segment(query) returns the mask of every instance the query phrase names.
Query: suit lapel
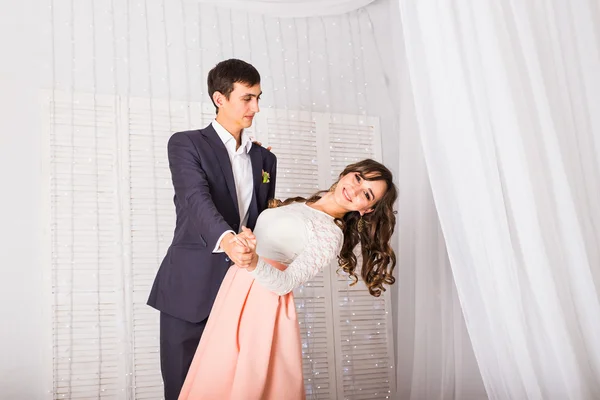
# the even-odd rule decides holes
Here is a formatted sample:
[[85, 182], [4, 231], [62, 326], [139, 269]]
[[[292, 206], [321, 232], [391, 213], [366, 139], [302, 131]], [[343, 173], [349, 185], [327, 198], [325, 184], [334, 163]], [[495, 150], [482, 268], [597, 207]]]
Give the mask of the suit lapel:
[[257, 145], [253, 144], [249, 152], [249, 155], [251, 159], [253, 179], [253, 194], [250, 206], [248, 220], [248, 225], [253, 228], [258, 216], [258, 195], [260, 186], [262, 183], [262, 161], [263, 163], [261, 152]]
[[254, 192], [257, 196], [258, 190], [262, 182], [262, 156], [260, 150], [257, 145], [253, 144], [249, 152], [251, 160], [253, 176], [253, 182]]
[[212, 149], [215, 154], [222, 172], [227, 186], [238, 214], [239, 214], [239, 208], [232, 167], [227, 150], [225, 146], [211, 124], [202, 131]]

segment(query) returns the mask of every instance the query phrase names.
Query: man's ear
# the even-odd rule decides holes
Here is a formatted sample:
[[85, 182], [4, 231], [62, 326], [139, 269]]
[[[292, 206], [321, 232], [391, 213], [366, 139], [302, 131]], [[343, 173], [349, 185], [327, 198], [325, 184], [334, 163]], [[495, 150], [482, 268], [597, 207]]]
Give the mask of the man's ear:
[[217, 91], [215, 91], [212, 96], [213, 100], [217, 107], [221, 107], [222, 106], [225, 99], [225, 97], [221, 92]]

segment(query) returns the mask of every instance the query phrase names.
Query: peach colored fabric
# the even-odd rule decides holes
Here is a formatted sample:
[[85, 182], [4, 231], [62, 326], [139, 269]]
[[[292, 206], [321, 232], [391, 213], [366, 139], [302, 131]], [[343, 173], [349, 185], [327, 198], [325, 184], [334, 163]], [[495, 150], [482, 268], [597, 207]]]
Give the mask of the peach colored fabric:
[[[180, 400], [298, 400], [305, 399], [302, 369], [301, 339], [292, 292], [283, 296], [279, 296], [265, 289], [245, 270], [232, 266], [228, 271], [217, 296], [204, 332], [179, 397]], [[279, 269], [285, 269], [285, 265], [268, 260], [270, 264]]]

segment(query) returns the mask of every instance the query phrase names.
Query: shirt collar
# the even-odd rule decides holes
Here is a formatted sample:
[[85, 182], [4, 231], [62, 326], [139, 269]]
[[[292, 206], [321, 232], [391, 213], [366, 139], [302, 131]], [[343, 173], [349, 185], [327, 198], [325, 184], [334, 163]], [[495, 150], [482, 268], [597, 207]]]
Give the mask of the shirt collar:
[[[233, 141], [232, 146], [235, 152], [235, 140], [232, 134], [229, 133], [216, 119], [212, 121], [212, 125], [221, 140], [226, 147], [229, 141]], [[241, 140], [241, 145], [240, 147], [244, 149], [247, 154], [252, 146], [252, 139], [247, 131], [242, 131]]]

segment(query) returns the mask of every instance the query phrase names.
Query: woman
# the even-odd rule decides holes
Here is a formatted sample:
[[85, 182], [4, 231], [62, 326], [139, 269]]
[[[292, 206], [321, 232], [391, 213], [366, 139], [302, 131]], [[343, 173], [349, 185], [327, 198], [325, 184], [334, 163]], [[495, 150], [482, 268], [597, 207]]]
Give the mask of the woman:
[[253, 234], [247, 229], [237, 237], [255, 253], [251, 266], [245, 269], [231, 266], [220, 288], [209, 319], [180, 395], [179, 399], [252, 400], [293, 400], [305, 398], [302, 371], [301, 340], [292, 291], [312, 278], [337, 257], [339, 266], [357, 282], [357, 259], [353, 251], [360, 242], [363, 262], [359, 272], [371, 294], [378, 297], [385, 289], [383, 284], [392, 285], [395, 280], [392, 275], [396, 260], [395, 255], [389, 244], [395, 225], [394, 205], [397, 195], [391, 172], [380, 163], [367, 159], [346, 167], [329, 191], [317, 194], [307, 200], [300, 198], [288, 199], [278, 208], [271, 208], [260, 214]]

